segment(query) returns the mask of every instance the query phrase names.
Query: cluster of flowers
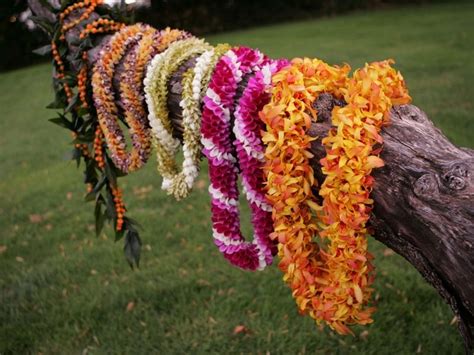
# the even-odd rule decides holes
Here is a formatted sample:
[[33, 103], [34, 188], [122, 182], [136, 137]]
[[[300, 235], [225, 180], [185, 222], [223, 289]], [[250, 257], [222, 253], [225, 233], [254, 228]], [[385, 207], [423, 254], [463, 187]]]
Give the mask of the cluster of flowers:
[[[341, 334], [352, 333], [346, 325], [370, 323], [373, 310], [368, 304], [372, 290], [373, 268], [370, 262], [371, 256], [367, 250], [366, 227], [372, 202], [369, 196], [374, 181], [370, 174], [372, 169], [383, 164], [378, 156], [380, 149], [373, 150], [374, 144], [383, 142], [379, 133], [383, 124], [388, 123], [389, 111], [393, 104], [406, 103], [410, 100], [402, 76], [391, 68], [390, 61], [371, 63], [348, 78], [349, 66], [333, 67], [319, 60], [295, 59], [289, 67], [285, 68], [273, 76], [272, 100], [260, 113], [267, 126], [262, 140], [267, 144], [265, 154], [266, 158], [265, 171], [267, 183], [267, 196], [273, 207], [274, 232], [272, 236], [278, 243], [281, 270], [285, 273], [284, 280], [288, 283], [300, 311], [304, 314], [308, 314], [318, 322], [324, 321], [333, 329]], [[332, 112], [332, 122], [335, 127], [323, 141], [328, 155], [321, 161], [326, 178], [319, 192], [324, 201], [321, 207], [313, 191], [316, 185], [310, 163], [312, 138], [308, 134], [311, 124], [318, 118], [312, 104], [321, 93], [330, 93], [338, 99], [343, 99], [348, 104], [343, 107], [335, 107]], [[320, 237], [319, 243], [314, 240], [315, 235]]]
[[[272, 263], [273, 256], [279, 253], [279, 266], [301, 312], [343, 334], [351, 333], [348, 325], [370, 323], [373, 310], [369, 305], [373, 275], [372, 257], [367, 249], [367, 224], [373, 202], [369, 195], [373, 186], [372, 169], [384, 165], [379, 157], [382, 126], [388, 123], [391, 106], [410, 101], [402, 76], [391, 67], [392, 61], [375, 62], [349, 75], [350, 66], [332, 66], [317, 59], [272, 60], [255, 49], [222, 44], [215, 47], [182, 31], [168, 29], [160, 31], [143, 24], [126, 26], [107, 19], [95, 19], [79, 33], [82, 39], [96, 33], [115, 32], [103, 45], [93, 66], [90, 81], [87, 52], [82, 55], [83, 63], [78, 76], [78, 95], [84, 108], [96, 115], [92, 156], [99, 169], [105, 171], [109, 163], [125, 174], [137, 170], [145, 164], [154, 146], [156, 152], [158, 171], [163, 178], [162, 188], [179, 200], [188, 196], [198, 175], [201, 153], [208, 159], [209, 167], [213, 241], [225, 258], [232, 264], [245, 270], [261, 270]], [[332, 110], [333, 128], [323, 140], [327, 155], [321, 162], [325, 180], [319, 189], [311, 165], [311, 144], [315, 139], [308, 132], [318, 117], [314, 103], [322, 93], [329, 93], [346, 105]], [[169, 80], [181, 69], [180, 96], [182, 136], [179, 140], [168, 109]], [[68, 11], [61, 18], [63, 34], [87, 18], [101, 1], [86, 0]], [[239, 196], [239, 176], [244, 195], [250, 207], [255, 234], [250, 242], [243, 237], [240, 227]], [[117, 231], [121, 231], [126, 221], [122, 193], [114, 180], [110, 188], [113, 199]], [[54, 45], [53, 52], [58, 68], [63, 71], [65, 66]], [[123, 126], [129, 129], [132, 145], [131, 152], [127, 148]], [[180, 169], [176, 156], [182, 145], [184, 160]], [[92, 104], [88, 105], [88, 84], [91, 88]], [[65, 86], [68, 101], [73, 93]], [[72, 13], [74, 17], [65, 26], [65, 21]]]
[[[260, 125], [258, 119], [258, 110], [263, 107], [264, 95], [270, 84], [271, 73], [283, 65], [282, 61], [273, 62], [258, 51], [248, 48], [240, 47], [229, 50], [216, 64], [204, 101], [201, 132], [204, 155], [208, 158], [209, 165], [211, 204], [214, 240], [219, 249], [231, 263], [243, 269], [260, 270], [272, 262], [272, 252], [274, 248], [269, 238], [271, 223], [270, 207], [266, 202], [263, 190], [263, 176], [261, 170], [263, 154], [263, 149], [260, 137]], [[238, 203], [239, 198], [238, 181], [239, 167], [242, 177], [242, 182], [247, 199], [251, 207], [255, 236], [252, 242], [245, 241], [240, 230]], [[241, 97], [235, 106], [238, 87], [244, 76], [254, 74]], [[232, 118], [235, 118], [234, 129], [236, 139], [232, 140]]]

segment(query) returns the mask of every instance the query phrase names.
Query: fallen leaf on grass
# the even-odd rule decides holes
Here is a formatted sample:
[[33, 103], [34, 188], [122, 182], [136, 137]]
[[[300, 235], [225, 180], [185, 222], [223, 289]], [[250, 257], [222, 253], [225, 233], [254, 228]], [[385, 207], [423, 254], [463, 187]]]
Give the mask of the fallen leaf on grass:
[[66, 196], [67, 200], [71, 200], [73, 196], [72, 192], [67, 192]]
[[423, 345], [419, 344], [416, 351], [417, 354], [422, 352], [422, 346]]
[[39, 214], [31, 214], [30, 216], [29, 214], [29, 219], [31, 223], [39, 223], [43, 221], [43, 216]]
[[458, 321], [458, 320], [457, 316], [454, 316], [450, 323], [450, 325], [455, 325]]
[[145, 199], [153, 189], [153, 186], [151, 185], [147, 185], [149, 186], [141, 187], [134, 187], [133, 190], [133, 194], [139, 198], [137, 199]]
[[131, 302], [128, 303], [126, 308], [126, 312], [130, 312], [134, 309], [135, 305], [135, 303], [131, 301]]
[[15, 258], [17, 262], [23, 263], [24, 262], [24, 258], [20, 256], [18, 256]]
[[233, 333], [234, 334], [248, 333], [249, 330], [243, 325], [238, 325], [234, 328]]
[[392, 249], [388, 248], [385, 248], [383, 252], [383, 255], [386, 257], [390, 256], [395, 254], [395, 253]]
[[369, 336], [369, 331], [367, 330], [365, 330], [361, 332], [359, 336], [361, 338], [359, 339], [366, 340], [367, 340], [368, 334]]
[[96, 275], [97, 273], [98, 272], [94, 269], [92, 269], [90, 273], [92, 274], [90, 275]]
[[2, 254], [7, 250], [7, 246], [5, 245], [0, 245], [0, 254]]
[[205, 180], [201, 179], [199, 179], [196, 183], [196, 185], [195, 185], [198, 190], [203, 190], [206, 186], [207, 185]]

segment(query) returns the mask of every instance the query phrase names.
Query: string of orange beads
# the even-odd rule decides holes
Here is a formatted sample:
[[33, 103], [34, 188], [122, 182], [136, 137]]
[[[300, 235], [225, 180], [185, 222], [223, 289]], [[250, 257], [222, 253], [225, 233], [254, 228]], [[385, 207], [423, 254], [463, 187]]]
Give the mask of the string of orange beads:
[[[59, 79], [64, 79], [65, 75], [64, 73], [65, 71], [65, 67], [58, 50], [56, 44], [53, 39], [51, 43], [51, 49], [54, 61], [55, 61], [57, 68], [57, 73], [56, 78]], [[62, 85], [66, 94], [67, 99], [68, 103], [72, 98], [73, 94], [71, 89], [69, 85], [63, 81]]]
[[112, 194], [114, 197], [114, 201], [116, 213], [117, 217], [116, 228], [117, 231], [121, 231], [123, 226], [123, 220], [124, 214], [126, 210], [125, 205], [122, 198], [122, 192], [117, 186], [116, 188], [112, 187], [111, 188]]
[[[63, 24], [61, 28], [61, 32], [62, 34], [60, 38], [61, 40], [65, 40], [65, 33], [69, 30], [73, 28], [83, 21], [89, 18], [97, 6], [103, 3], [103, 0], [85, 0], [85, 1], [74, 4], [64, 10], [60, 15], [60, 20]], [[87, 7], [85, 11], [76, 19], [66, 24], [63, 23], [65, 18], [75, 10], [83, 7]]]
[[[89, 157], [88, 145], [86, 144], [77, 143], [73, 146], [75, 146], [75, 148], [81, 150], [82, 155], [85, 157]], [[74, 140], [75, 139], [76, 139], [78, 135], [77, 134], [76, 132], [72, 132], [71, 134]]]
[[82, 30], [79, 37], [80, 39], [84, 39], [91, 34], [119, 31], [125, 24], [114, 21], [115, 20], [103, 19], [101, 18], [90, 23], [86, 25], [85, 29]]
[[83, 52], [82, 57], [83, 61], [83, 65], [80, 70], [77, 76], [77, 81], [79, 97], [83, 108], [88, 108], [89, 106], [87, 102], [87, 79], [88, 73], [87, 58], [87, 52]]
[[95, 132], [94, 147], [94, 158], [97, 163], [97, 164], [100, 169], [104, 169], [105, 163], [103, 155], [103, 140], [104, 136], [102, 131], [99, 125], [98, 125]]

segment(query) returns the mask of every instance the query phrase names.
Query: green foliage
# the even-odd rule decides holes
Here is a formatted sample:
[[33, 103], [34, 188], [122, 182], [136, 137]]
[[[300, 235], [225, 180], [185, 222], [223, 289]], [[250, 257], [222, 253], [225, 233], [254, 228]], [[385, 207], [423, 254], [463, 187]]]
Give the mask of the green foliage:
[[[356, 329], [357, 337], [339, 337], [327, 331], [319, 332], [310, 319], [298, 316], [289, 290], [281, 280], [281, 274], [275, 265], [262, 273], [247, 273], [231, 267], [219, 254], [212, 241], [205, 164], [195, 192], [188, 200], [177, 203], [161, 191], [153, 160], [142, 170], [122, 180], [130, 215], [143, 223], [141, 269], [132, 272], [124, 261], [122, 247], [113, 244], [114, 231], [106, 224], [97, 239], [92, 205], [83, 202], [85, 194], [81, 171], [63, 157], [72, 140], [67, 131], [46, 121], [53, 111], [43, 108], [51, 97], [49, 64], [0, 75], [0, 162], [0, 289], [0, 354], [46, 353], [81, 353], [86, 349], [95, 354], [251, 353], [382, 354], [414, 354], [419, 350], [427, 354], [463, 354], [462, 341], [452, 321], [452, 313], [436, 293], [408, 263], [372, 239], [370, 246], [376, 257], [377, 277], [375, 285], [378, 311], [373, 325]], [[474, 35], [472, 24], [474, 6], [454, 4], [344, 16], [326, 20], [309, 21], [224, 34], [209, 38], [214, 43], [224, 41], [258, 47], [272, 57], [317, 56], [331, 63], [349, 62], [355, 68], [368, 61], [393, 57], [406, 79], [415, 104], [423, 108], [448, 137], [459, 145], [474, 147], [473, 97], [474, 65], [470, 40]], [[244, 215], [244, 233], [249, 236], [249, 216]]]
[[[70, 158], [75, 161], [78, 167], [84, 162], [84, 181], [91, 191], [85, 197], [85, 201], [95, 201], [96, 234], [100, 233], [106, 221], [117, 227], [119, 218], [115, 206], [113, 189], [117, 189], [118, 178], [125, 175], [116, 168], [108, 156], [107, 150], [104, 145], [102, 151], [105, 167], [101, 168], [95, 160], [93, 156], [95, 132], [98, 125], [97, 113], [92, 105], [85, 109], [79, 98], [78, 89], [74, 90], [78, 85], [78, 73], [88, 64], [83, 59], [83, 54], [97, 45], [95, 41], [97, 36], [90, 35], [85, 39], [77, 38], [73, 46], [67, 44], [61, 37], [61, 27], [59, 23], [50, 23], [47, 18], [35, 17], [34, 22], [42, 28], [53, 39], [51, 44], [37, 49], [36, 53], [43, 55], [50, 53], [54, 57], [56, 47], [59, 58], [53, 58], [53, 86], [55, 101], [46, 107], [63, 111], [57, 113], [57, 117], [48, 120], [61, 127], [71, 131], [73, 148]], [[133, 219], [124, 217], [122, 229], [116, 228], [115, 239], [120, 240], [125, 235], [124, 248], [125, 256], [131, 267], [139, 264], [141, 241]], [[130, 23], [129, 12], [117, 7], [103, 14], [104, 17], [110, 18], [117, 22]], [[60, 10], [51, 10], [58, 19], [59, 14], [76, 1], [73, 0], [62, 0]], [[92, 98], [87, 94], [86, 102], [92, 103]]]

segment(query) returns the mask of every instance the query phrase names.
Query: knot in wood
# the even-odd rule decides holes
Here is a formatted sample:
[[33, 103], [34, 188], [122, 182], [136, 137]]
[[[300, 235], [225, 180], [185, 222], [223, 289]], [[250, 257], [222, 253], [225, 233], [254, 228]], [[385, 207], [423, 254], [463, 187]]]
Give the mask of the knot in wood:
[[391, 109], [402, 117], [408, 118], [414, 121], [418, 122], [422, 122], [427, 121], [427, 118], [424, 112], [417, 107], [412, 105], [407, 104], [409, 105], [405, 105], [395, 106]]
[[437, 180], [434, 174], [425, 174], [418, 178], [415, 182], [413, 188], [415, 195], [420, 198], [427, 199], [433, 199], [439, 195], [439, 188]]
[[331, 118], [332, 112], [334, 106], [338, 106], [342, 107], [346, 105], [346, 103], [344, 100], [335, 98], [332, 94], [326, 93], [321, 93], [318, 97], [313, 103], [313, 108], [317, 111], [318, 121], [323, 122], [329, 122]]
[[445, 173], [443, 174], [442, 179], [445, 186], [452, 190], [457, 190], [457, 191], [465, 189], [469, 179], [470, 175], [469, 168], [466, 164], [458, 162], [452, 165], [450, 169]]

